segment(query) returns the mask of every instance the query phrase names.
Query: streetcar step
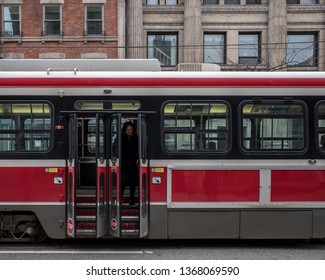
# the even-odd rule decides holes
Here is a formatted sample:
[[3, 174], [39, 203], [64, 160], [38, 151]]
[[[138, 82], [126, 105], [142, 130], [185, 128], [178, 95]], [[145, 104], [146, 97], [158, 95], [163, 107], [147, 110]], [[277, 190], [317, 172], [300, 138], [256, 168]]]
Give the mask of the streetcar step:
[[76, 232], [76, 237], [80, 237], [78, 238], [82, 237], [86, 238], [87, 237], [92, 237], [96, 236], [96, 230], [92, 230], [88, 229], [87, 230], [83, 229], [77, 229]]
[[89, 215], [82, 216], [76, 215], [76, 221], [81, 222], [92, 222], [96, 221], [96, 216], [87, 216]]
[[125, 222], [137, 222], [139, 221], [139, 217], [138, 215], [136, 216], [121, 216], [122, 221]]

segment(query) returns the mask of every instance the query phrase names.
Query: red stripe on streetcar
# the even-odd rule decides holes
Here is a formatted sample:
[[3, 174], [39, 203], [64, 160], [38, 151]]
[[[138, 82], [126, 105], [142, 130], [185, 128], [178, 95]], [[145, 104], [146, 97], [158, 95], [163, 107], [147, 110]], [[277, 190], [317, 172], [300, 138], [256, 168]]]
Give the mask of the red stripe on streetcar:
[[325, 79], [319, 78], [153, 78], [147, 77], [145, 78], [0, 78], [0, 87], [83, 87], [153, 87], [325, 87]]

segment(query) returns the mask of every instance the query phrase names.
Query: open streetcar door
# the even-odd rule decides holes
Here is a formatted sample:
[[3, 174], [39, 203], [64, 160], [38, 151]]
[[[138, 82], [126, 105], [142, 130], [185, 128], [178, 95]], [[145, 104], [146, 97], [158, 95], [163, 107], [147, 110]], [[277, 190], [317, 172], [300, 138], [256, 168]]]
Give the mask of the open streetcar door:
[[96, 237], [100, 237], [106, 235], [107, 233], [108, 207], [107, 209], [107, 164], [106, 141], [106, 127], [105, 116], [101, 114], [97, 114], [96, 117], [96, 168], [97, 172], [96, 189]]
[[138, 126], [139, 152], [139, 237], [144, 237], [148, 235], [148, 221], [149, 201], [148, 197], [149, 191], [149, 174], [148, 176], [149, 171], [148, 150], [148, 132], [147, 119], [145, 115], [139, 114], [138, 117]]
[[68, 142], [68, 156], [67, 160], [68, 172], [67, 189], [68, 187], [67, 194], [67, 225], [66, 223], [67, 229], [67, 235], [70, 237], [75, 237], [75, 230], [76, 232], [75, 225], [76, 225], [75, 218], [75, 213], [76, 191], [76, 187], [78, 184], [77, 179], [78, 181], [78, 163], [77, 165], [78, 159], [78, 123], [76, 114], [69, 114], [69, 126], [68, 131], [69, 129]]
[[111, 236], [117, 237], [121, 237], [121, 215], [120, 211], [121, 207], [121, 193], [120, 184], [121, 180], [120, 167], [121, 141], [121, 114], [115, 114], [110, 117], [110, 145], [111, 143], [109, 166], [109, 232]]
[[[125, 237], [141, 238], [148, 235], [148, 210], [149, 206], [148, 193], [149, 189], [148, 180], [148, 172], [149, 164], [148, 157], [147, 118], [142, 114], [137, 114], [131, 113], [127, 114], [115, 114], [110, 117], [110, 127], [111, 149], [109, 164], [109, 232], [111, 236], [124, 238]], [[132, 119], [136, 128], [135, 132], [138, 137], [138, 158], [137, 162], [135, 199], [136, 203], [133, 205], [129, 204], [130, 192], [127, 177], [130, 176], [127, 172], [125, 168], [122, 168], [123, 157], [122, 136], [122, 125]], [[125, 184], [124, 196], [122, 193], [122, 183]]]

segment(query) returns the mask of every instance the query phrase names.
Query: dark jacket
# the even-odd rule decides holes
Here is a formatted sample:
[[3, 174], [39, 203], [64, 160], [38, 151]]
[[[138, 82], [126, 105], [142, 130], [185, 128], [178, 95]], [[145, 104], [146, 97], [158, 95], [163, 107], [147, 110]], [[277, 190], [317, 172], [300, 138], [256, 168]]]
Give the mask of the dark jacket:
[[132, 136], [128, 137], [127, 135], [123, 135], [122, 138], [122, 166], [125, 167], [136, 166], [136, 163], [138, 159], [138, 136], [134, 134]]

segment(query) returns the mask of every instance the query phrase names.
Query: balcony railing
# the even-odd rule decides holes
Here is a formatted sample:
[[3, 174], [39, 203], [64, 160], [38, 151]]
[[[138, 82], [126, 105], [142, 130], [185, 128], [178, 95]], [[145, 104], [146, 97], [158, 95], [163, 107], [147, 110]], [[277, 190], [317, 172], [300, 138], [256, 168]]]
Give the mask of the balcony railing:
[[13, 37], [18, 36], [16, 37], [21, 37], [23, 36], [23, 32], [9, 31], [3, 31], [2, 33], [1, 31], [1, 36], [4, 37]]

